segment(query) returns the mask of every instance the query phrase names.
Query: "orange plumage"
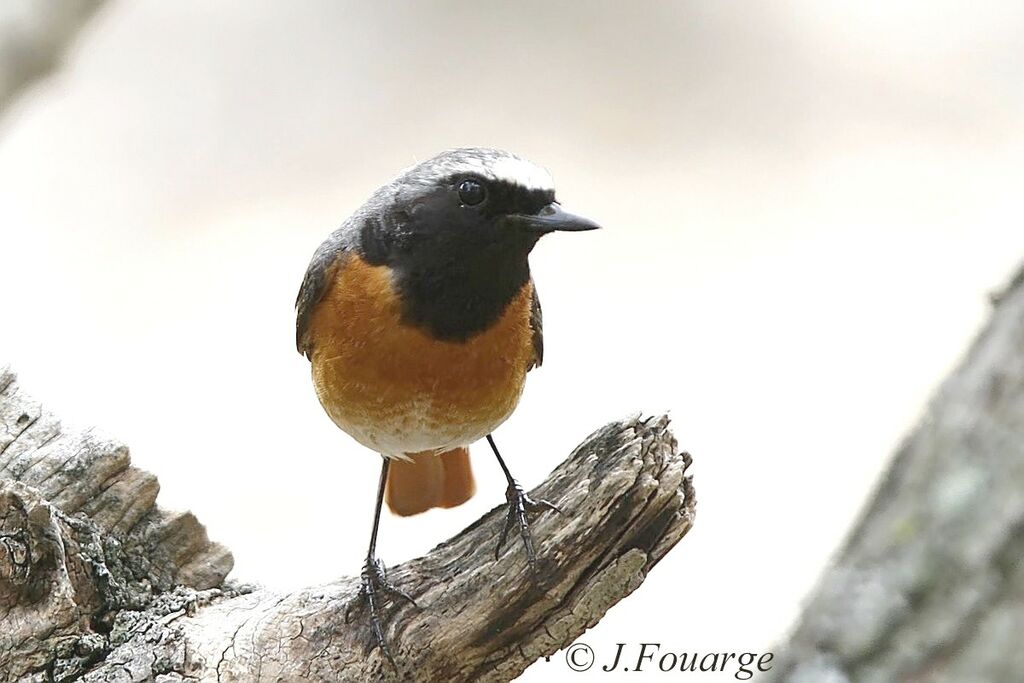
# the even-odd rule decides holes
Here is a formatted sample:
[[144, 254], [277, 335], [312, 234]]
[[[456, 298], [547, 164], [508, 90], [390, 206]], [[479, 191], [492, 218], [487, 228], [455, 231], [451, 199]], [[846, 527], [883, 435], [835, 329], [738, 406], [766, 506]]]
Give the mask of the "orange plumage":
[[393, 459], [387, 501], [398, 514], [414, 514], [430, 507], [451, 507], [469, 499], [474, 489], [465, 446], [489, 434], [510, 415], [519, 401], [527, 371], [535, 360], [530, 319], [532, 284], [527, 281], [493, 326], [463, 342], [437, 340], [424, 331], [401, 321], [401, 303], [388, 267], [371, 265], [352, 252], [340, 256], [329, 277], [329, 284], [311, 316], [309, 327], [313, 381], [321, 403], [334, 422], [361, 443]]
[[426, 453], [411, 454], [409, 460], [396, 460], [391, 463], [386, 486], [385, 500], [392, 511], [401, 516], [414, 515], [435, 507], [444, 508], [456, 507], [470, 499], [476, 490], [467, 448], [459, 448], [442, 454]]

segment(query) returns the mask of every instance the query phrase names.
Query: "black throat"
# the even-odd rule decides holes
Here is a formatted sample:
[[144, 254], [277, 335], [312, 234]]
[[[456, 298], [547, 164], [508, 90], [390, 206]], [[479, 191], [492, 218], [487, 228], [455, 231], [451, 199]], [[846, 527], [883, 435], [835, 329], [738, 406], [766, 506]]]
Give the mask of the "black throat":
[[525, 253], [478, 253], [464, 258], [438, 263], [426, 263], [421, 259], [405, 263], [400, 261], [392, 266], [397, 287], [403, 303], [403, 316], [406, 322], [425, 330], [437, 339], [462, 342], [487, 329], [497, 321], [530, 278], [528, 262]]
[[439, 340], [462, 342], [493, 326], [530, 279], [528, 256], [540, 234], [522, 229], [513, 216], [533, 213], [553, 201], [553, 192], [528, 190], [512, 185], [491, 183], [487, 201], [478, 208], [461, 206], [453, 188], [457, 183], [455, 179], [435, 185], [432, 191], [418, 193], [413, 201], [397, 205], [363, 222], [360, 238], [363, 255], [370, 263], [390, 266], [403, 307], [403, 322], [420, 328]]
[[536, 238], [500, 239], [483, 243], [468, 241], [456, 234], [383, 230], [381, 220], [365, 223], [361, 238], [361, 254], [371, 265], [389, 265], [403, 308], [403, 321], [424, 330], [438, 340], [462, 342], [487, 329], [497, 321], [530, 278], [528, 255]]

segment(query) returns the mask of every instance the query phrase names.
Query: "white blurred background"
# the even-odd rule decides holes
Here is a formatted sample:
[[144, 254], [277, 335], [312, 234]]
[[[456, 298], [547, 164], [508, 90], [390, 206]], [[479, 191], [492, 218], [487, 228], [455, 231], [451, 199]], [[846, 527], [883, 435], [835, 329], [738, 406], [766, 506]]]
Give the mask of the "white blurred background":
[[[380, 461], [335, 428], [316, 403], [305, 360], [294, 351], [293, 300], [312, 250], [377, 187], [412, 162], [451, 146], [484, 145], [511, 149], [551, 169], [563, 204], [606, 225], [601, 233], [547, 238], [531, 259], [545, 310], [546, 363], [531, 375], [521, 408], [496, 435], [517, 477], [534, 486], [594, 427], [634, 411], [670, 411], [681, 446], [692, 452], [699, 504], [696, 527], [633, 595], [580, 640], [610, 656], [616, 642], [657, 641], [676, 651], [765, 651], [782, 636], [893, 450], [987, 315], [987, 301], [1024, 255], [1024, 6], [1017, 2], [789, 2], [381, 3], [138, 0], [105, 7], [77, 43], [64, 70], [32, 91], [0, 120], [0, 359], [12, 363], [25, 387], [72, 423], [99, 425], [131, 444], [134, 462], [160, 476], [164, 505], [191, 509], [236, 556], [235, 578], [288, 588], [358, 572], [365, 552]], [[503, 477], [484, 446], [476, 448], [477, 497], [460, 509], [383, 520], [379, 554], [391, 565], [422, 553], [503, 500]], [[558, 658], [532, 666], [522, 680], [562, 679], [568, 671]]]

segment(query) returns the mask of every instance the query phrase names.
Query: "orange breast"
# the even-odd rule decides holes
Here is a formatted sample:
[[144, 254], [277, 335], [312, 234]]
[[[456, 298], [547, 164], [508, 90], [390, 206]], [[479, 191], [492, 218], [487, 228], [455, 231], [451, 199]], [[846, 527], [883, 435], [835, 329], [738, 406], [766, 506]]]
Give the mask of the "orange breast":
[[530, 324], [532, 285], [527, 282], [493, 326], [463, 342], [435, 340], [427, 332], [401, 323], [401, 305], [387, 266], [372, 266], [351, 253], [335, 269], [333, 280], [312, 315], [308, 334], [312, 344], [312, 375], [320, 401], [335, 423], [365, 445], [387, 455], [392, 455], [463, 446], [483, 437], [506, 419], [518, 403], [527, 370], [533, 359], [532, 332]]

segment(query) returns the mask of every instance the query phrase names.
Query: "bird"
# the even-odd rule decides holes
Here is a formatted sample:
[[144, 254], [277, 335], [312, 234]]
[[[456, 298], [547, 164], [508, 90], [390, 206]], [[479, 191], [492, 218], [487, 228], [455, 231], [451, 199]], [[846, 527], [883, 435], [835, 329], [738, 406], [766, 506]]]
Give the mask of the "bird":
[[381, 610], [386, 598], [417, 605], [407, 592], [392, 584], [375, 551], [383, 501], [398, 516], [414, 515], [432, 508], [451, 508], [466, 502], [476, 491], [467, 448], [476, 441], [486, 439], [506, 479], [506, 519], [494, 554], [497, 559], [510, 531], [517, 527], [531, 568], [535, 568], [536, 555], [530, 531], [530, 514], [560, 510], [548, 501], [531, 498], [512, 475], [491, 434], [513, 413], [520, 399], [527, 373], [544, 362], [542, 310], [527, 258], [541, 237], [556, 231], [579, 232], [599, 228], [596, 222], [564, 210], [556, 199], [553, 178], [547, 170], [515, 154], [495, 148], [469, 147], [448, 150], [410, 167], [381, 187], [317, 248], [307, 268], [296, 301], [296, 347], [310, 362], [312, 382], [320, 403], [335, 425], [382, 458], [370, 540], [356, 602], [368, 610], [375, 644], [395, 664], [384, 634]]

